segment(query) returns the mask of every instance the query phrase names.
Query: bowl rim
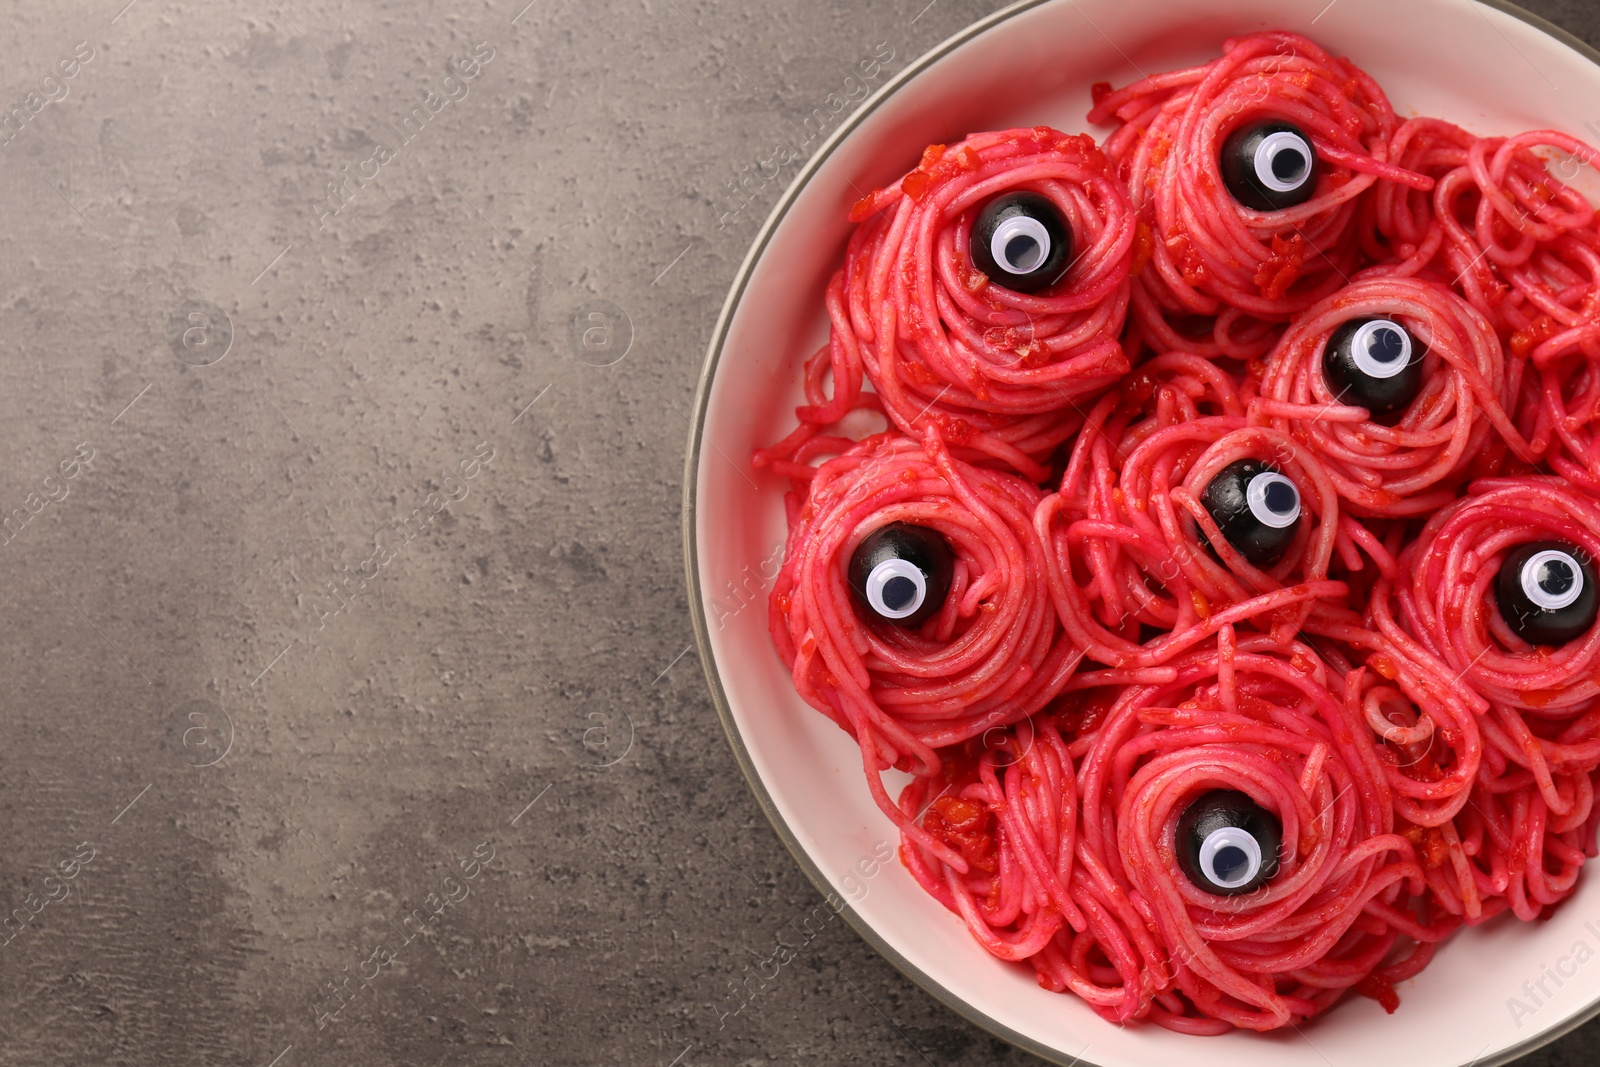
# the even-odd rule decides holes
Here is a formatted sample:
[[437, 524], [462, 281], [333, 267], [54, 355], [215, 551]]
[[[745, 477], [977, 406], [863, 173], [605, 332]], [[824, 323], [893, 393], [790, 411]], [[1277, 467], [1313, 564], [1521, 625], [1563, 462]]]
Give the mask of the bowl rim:
[[[813, 861], [779, 811], [756, 769], [737, 725], [714, 658], [699, 569], [695, 524], [698, 478], [711, 388], [730, 326], [754, 270], [770, 240], [812, 178], [844, 140], [899, 89], [942, 58], [1001, 23], [1056, 0], [1019, 0], [970, 24], [927, 50], [877, 89], [829, 135], [791, 181], [763, 223], [739, 267], [714, 327], [693, 400], [685, 465], [682, 516], [685, 567], [694, 642], [719, 720], [747, 785], [790, 856], [818, 892], [827, 898], [835, 894], [831, 882]], [[840, 900], [840, 914], [856, 934], [922, 991], [953, 1012], [988, 1033], [1059, 1067], [1098, 1067], [1091, 1062], [1047, 1046], [997, 1020], [950, 992], [942, 983], [900, 954], [846, 901]], [[1501, 1067], [1563, 1037], [1600, 1014], [1600, 995], [1565, 1021], [1476, 1063], [1472, 1067]], [[1467, 0], [1502, 12], [1523, 21], [1600, 66], [1600, 50], [1553, 23], [1507, 0]]]

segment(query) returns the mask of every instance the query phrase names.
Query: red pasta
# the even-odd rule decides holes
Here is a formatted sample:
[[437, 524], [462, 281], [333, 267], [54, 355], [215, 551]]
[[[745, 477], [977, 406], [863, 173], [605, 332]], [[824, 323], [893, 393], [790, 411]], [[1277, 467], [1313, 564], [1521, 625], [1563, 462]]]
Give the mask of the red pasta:
[[[1387, 777], [1396, 816], [1418, 831], [1447, 825], [1468, 803], [1482, 766], [1484, 746], [1480, 721], [1484, 701], [1438, 658], [1405, 637], [1395, 640], [1393, 624], [1377, 626], [1329, 600], [1318, 601], [1301, 635], [1344, 675], [1346, 698], [1370, 731], [1377, 758]], [[1394, 581], [1399, 565], [1379, 546], [1372, 546], [1384, 581]]]
[[[1365, 240], [1378, 259], [1395, 257], [1399, 273], [1412, 274], [1430, 267], [1452, 282], [1502, 333], [1531, 329], [1543, 318], [1549, 319], [1524, 346], [1592, 320], [1600, 261], [1593, 209], [1582, 195], [1562, 181], [1534, 149], [1559, 152], [1570, 159], [1557, 168], [1569, 178], [1599, 158], [1591, 147], [1568, 135], [1553, 131], [1533, 131], [1508, 138], [1480, 138], [1438, 118], [1415, 118], [1398, 126], [1388, 152], [1396, 164], [1436, 179], [1431, 194], [1391, 184], [1380, 184], [1371, 200], [1371, 224], [1377, 232]], [[1558, 346], [1593, 339], [1588, 330]]]
[[[797, 427], [753, 464], [788, 481], [789, 540], [768, 613], [772, 637], [800, 695], [858, 742], [869, 793], [900, 831], [904, 867], [995, 959], [1030, 967], [1043, 989], [1073, 994], [1115, 1024], [1149, 1023], [1196, 1035], [1297, 1026], [1355, 993], [1393, 1010], [1442, 940], [1464, 926], [1545, 918], [1578, 887], [1600, 821], [1600, 219], [1569, 181], [1600, 154], [1559, 131], [1484, 138], [1433, 117], [1399, 121], [1380, 88], [1355, 65], [1292, 33], [1268, 32], [1226, 40], [1220, 59], [1095, 93], [1091, 121], [1116, 123], [1104, 146], [1045, 128], [999, 131], [928, 149], [914, 171], [857, 203], [843, 264], [827, 287], [830, 341], [807, 361]], [[911, 776], [892, 801], [888, 772]], [[881, 414], [888, 430], [853, 440]]]
[[[1574, 890], [1584, 862], [1596, 855], [1596, 824], [1600, 817], [1594, 808], [1592, 770], [1562, 776], [1572, 805], [1564, 814], [1551, 811], [1540, 790], [1531, 787], [1525, 774], [1497, 775], [1496, 780], [1474, 789], [1471, 801], [1454, 822], [1441, 828], [1427, 846], [1441, 849], [1446, 859], [1428, 870], [1433, 899], [1448, 913], [1462, 916], [1473, 926], [1506, 911], [1527, 922], [1545, 917]], [[1495, 760], [1503, 772], [1507, 761]]]
[[[1120, 446], [1101, 432], [1111, 402], [1098, 404], [1078, 439], [1060, 492], [1044, 499], [1036, 513], [1040, 536], [1049, 544], [1048, 572], [1054, 604], [1070, 639], [1096, 661], [1127, 668], [1157, 665], [1226, 625], [1255, 620], [1291, 635], [1306, 618], [1315, 597], [1342, 596], [1346, 587], [1326, 579], [1338, 524], [1338, 504], [1333, 485], [1314, 457], [1287, 435], [1229, 414], [1195, 418], [1142, 433], [1143, 423], [1124, 434]], [[1200, 499], [1206, 487], [1223, 468], [1242, 459], [1267, 460], [1297, 485], [1315, 523], [1303, 521], [1285, 555], [1270, 567], [1256, 567], [1228, 542]], [[1138, 639], [1142, 628], [1153, 628], [1161, 635], [1147, 644]]]
[[1513, 633], [1496, 604], [1493, 586], [1507, 550], [1526, 543], [1549, 540], [1570, 543], [1593, 559], [1600, 556], [1600, 503], [1554, 478], [1487, 479], [1474, 483], [1468, 496], [1431, 518], [1415, 542], [1400, 556], [1400, 571], [1409, 578], [1394, 587], [1400, 618], [1407, 632], [1464, 678], [1485, 699], [1533, 716], [1566, 716], [1586, 710], [1600, 694], [1600, 629], [1558, 648], [1537, 647]]
[[[802, 426], [777, 452], [835, 421], [858, 405], [863, 378], [871, 382], [877, 404], [897, 429], [916, 438], [933, 425], [953, 447], [1006, 464], [1038, 481], [1045, 476], [1044, 461], [1081, 423], [1081, 404], [1114, 383], [1129, 367], [1118, 341], [1128, 300], [1133, 223], [1125, 195], [1108, 174], [1106, 159], [1091, 139], [1040, 127], [974, 135], [956, 146], [930, 145], [916, 170], [859, 202], [851, 217], [860, 224], [851, 238], [843, 266], [829, 284], [830, 340], [806, 366], [808, 405], [797, 410]], [[970, 231], [979, 208], [999, 194], [1020, 191], [1037, 193], [1057, 209], [1070, 235], [1071, 262], [1062, 279], [1040, 292], [1022, 293], [995, 284], [974, 265]], [[831, 372], [833, 394], [826, 396], [823, 378]]]
[[1380, 543], [1369, 539], [1363, 543], [1380, 573], [1369, 597], [1367, 626], [1345, 611], [1321, 605], [1307, 629], [1364, 658], [1376, 676], [1351, 684], [1365, 693], [1364, 710], [1375, 735], [1385, 742], [1379, 753], [1387, 766], [1397, 816], [1412, 825], [1402, 831], [1417, 845], [1434, 906], [1474, 926], [1510, 909], [1521, 919], [1532, 920], [1572, 891], [1583, 855], [1594, 855], [1595, 817], [1590, 800], [1593, 769], [1600, 750], [1563, 749], [1556, 755], [1574, 757], [1557, 771], [1553, 787], [1575, 803], [1552, 815], [1531, 772], [1517, 760], [1520, 742], [1535, 734], [1556, 735], [1569, 744], [1595, 737], [1595, 722], [1585, 717], [1567, 724], [1523, 722], [1513, 710], [1491, 706], [1430, 644], [1417, 641], [1395, 618], [1392, 589], [1415, 562], [1410, 549], [1399, 561]]
[[[1388, 143], [1399, 122], [1381, 88], [1354, 64], [1332, 56], [1304, 37], [1286, 33], [1258, 33], [1224, 41], [1222, 57], [1202, 66], [1153, 76], [1117, 90], [1097, 85], [1091, 123], [1119, 122], [1105, 147], [1127, 184], [1149, 261], [1135, 271], [1134, 316], [1147, 341], [1158, 350], [1185, 349], [1212, 356], [1252, 357], [1270, 348], [1278, 324], [1341, 287], [1358, 266], [1359, 249], [1354, 221], [1358, 199], [1382, 179], [1421, 189], [1432, 188], [1432, 179], [1387, 163]], [[1285, 120], [1308, 136], [1321, 166], [1311, 198], [1281, 210], [1257, 210], [1230, 196], [1219, 159], [1230, 134], [1258, 120]]]
[[[1496, 457], [1508, 448], [1527, 463], [1536, 459], [1506, 413], [1516, 404], [1522, 366], [1519, 360], [1507, 367], [1499, 340], [1487, 320], [1468, 303], [1440, 284], [1415, 278], [1374, 275], [1345, 286], [1298, 317], [1267, 359], [1256, 408], [1277, 427], [1308, 441], [1351, 511], [1360, 516], [1425, 516], [1450, 503], [1471, 468], [1484, 469], [1485, 452]], [[1378, 317], [1402, 326], [1425, 351], [1418, 394], [1391, 418], [1379, 420], [1355, 398], [1331, 389], [1323, 363], [1333, 334], [1348, 323]]]
[[1547, 456], [1553, 471], [1593, 491], [1600, 490], [1600, 443], [1595, 430], [1600, 414], [1600, 230], [1592, 206], [1565, 181], [1600, 159], [1592, 147], [1556, 130], [1533, 131], [1508, 138], [1480, 138], [1440, 119], [1415, 118], [1399, 126], [1390, 145], [1393, 160], [1437, 179], [1431, 196], [1393, 186], [1379, 187], [1371, 203], [1367, 247], [1380, 257], [1393, 257], [1396, 273], [1439, 272], [1505, 337], [1513, 377], [1524, 362], [1531, 360], [1515, 415], [1533, 453]]
[[1556, 478], [1487, 479], [1473, 485], [1469, 496], [1434, 517], [1400, 559], [1402, 571], [1412, 576], [1392, 589], [1399, 618], [1388, 617], [1386, 582], [1375, 593], [1376, 618], [1387, 631], [1412, 637], [1469, 684], [1487, 710], [1479, 721], [1486, 742], [1481, 773], [1470, 805], [1458, 815], [1448, 845], [1454, 865], [1472, 871], [1471, 881], [1458, 875], [1437, 891], [1450, 910], [1476, 922], [1507, 908], [1528, 921], [1571, 893], [1584, 858], [1595, 854], [1593, 775], [1600, 762], [1600, 683], [1600, 629], [1592, 628], [1555, 646], [1535, 645], [1515, 631], [1520, 607], [1502, 601], [1507, 561], [1529, 546], [1562, 545], [1585, 564], [1600, 551], [1600, 504]]
[[[1104, 918], [1096, 908], [1086, 915], [1073, 900], [1074, 867], [1078, 801], [1073, 757], [1055, 717], [1039, 716], [949, 750], [939, 773], [919, 775], [902, 791], [899, 802], [903, 818], [918, 822], [929, 836], [962, 858], [960, 866], [909, 836], [901, 855], [926, 890], [963, 918], [984, 948], [999, 959], [1018, 962], [1035, 958], [1065, 927], [1082, 930]], [[1087, 980], [1075, 990], [1095, 1004], [1099, 989]]]
[[[1306, 645], [1281, 645], [1264, 635], [1235, 641], [1227, 629], [1208, 647], [1175, 660], [1176, 676], [1166, 683], [1093, 692], [1089, 709], [1032, 719], [951, 771], [943, 794], [931, 798], [932, 779], [918, 779], [900, 797], [907, 815], [926, 808], [924, 827], [970, 861], [964, 873], [908, 842], [905, 860], [922, 885], [962, 917], [986, 949], [1006, 960], [1028, 959], [1045, 988], [1074, 991], [1112, 1022], [1145, 1019], [1187, 1033], [1220, 1033], [1232, 1027], [1270, 1030], [1320, 1014], [1355, 987], [1384, 988], [1419, 969], [1454, 924], [1422, 901], [1424, 878], [1411, 841], [1396, 831], [1385, 780], [1354, 707], [1338, 695], [1339, 680]], [[1243, 895], [1216, 896], [1179, 876], [1174, 824], [1185, 806], [1216, 791], [1235, 791], [1274, 815], [1282, 828], [1273, 880]]]
[[[792, 493], [786, 557], [770, 598], [770, 631], [801, 696], [844, 728], [860, 743], [869, 783], [886, 812], [897, 812], [878, 778], [889, 767], [932, 773], [940, 765], [936, 750], [1023, 718], [1040, 709], [1063, 688], [1081, 656], [1064, 641], [1046, 592], [1044, 554], [1031, 526], [1040, 491], [1016, 475], [971, 466], [952, 457], [934, 428], [920, 444], [893, 433], [868, 438], [821, 464], [803, 493]], [[953, 577], [941, 610], [916, 630], [870, 622], [856, 613], [844, 566], [865, 536], [891, 523], [912, 523], [941, 534], [954, 556]]]

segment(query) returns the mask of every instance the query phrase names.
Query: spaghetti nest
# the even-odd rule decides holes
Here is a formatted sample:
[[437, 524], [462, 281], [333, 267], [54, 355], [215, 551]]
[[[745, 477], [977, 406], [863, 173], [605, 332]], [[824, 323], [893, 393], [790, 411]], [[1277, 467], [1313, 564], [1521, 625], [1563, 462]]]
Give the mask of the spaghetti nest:
[[1600, 490], [1600, 237], [1600, 225], [1588, 200], [1567, 182], [1600, 159], [1593, 147], [1559, 131], [1535, 130], [1509, 137], [1478, 137], [1446, 121], [1419, 116], [1400, 125], [1391, 139], [1390, 154], [1397, 162], [1436, 178], [1431, 195], [1388, 185], [1378, 189], [1371, 203], [1364, 240], [1374, 257], [1391, 259], [1394, 272], [1408, 275], [1431, 271], [1446, 279], [1504, 337], [1509, 361], [1516, 366], [1528, 364], [1517, 410], [1518, 423], [1535, 454], [1545, 458], [1556, 472], [1592, 491]]
[[[820, 465], [792, 519], [785, 559], [770, 596], [770, 632], [802, 698], [847, 730], [860, 745], [868, 782], [883, 809], [902, 822], [879, 777], [889, 767], [930, 773], [940, 765], [937, 750], [1037, 712], [1063, 689], [1081, 657], [1063, 635], [1046, 591], [1044, 550], [1033, 531], [1032, 517], [1041, 493], [1017, 475], [971, 466], [955, 458], [932, 427], [920, 444], [893, 433], [868, 438]], [[914, 524], [942, 536], [954, 557], [950, 587], [939, 612], [915, 629], [887, 624], [860, 610], [847, 575], [850, 560], [865, 537], [895, 523]]]
[[[1046, 546], [1051, 596], [1069, 638], [1097, 662], [1129, 669], [1157, 665], [1229, 625], [1248, 622], [1292, 636], [1318, 598], [1343, 596], [1346, 586], [1327, 577], [1338, 529], [1339, 505], [1334, 485], [1312, 452], [1278, 429], [1250, 425], [1239, 415], [1211, 415], [1171, 421], [1161, 411], [1178, 405], [1157, 400], [1155, 415], [1126, 427], [1116, 440], [1109, 399], [1097, 406], [1077, 441], [1060, 491], [1043, 499], [1035, 520]], [[1276, 563], [1255, 565], [1231, 544], [1202, 500], [1208, 486], [1224, 469], [1243, 460], [1265, 461], [1296, 485], [1305, 508], [1293, 539]], [[1170, 355], [1151, 362], [1153, 371], [1181, 372], [1190, 365]], [[1174, 384], [1161, 386], [1157, 394], [1183, 389], [1182, 373]], [[1205, 378], [1192, 369], [1196, 386]]]
[[[1302, 36], [1274, 31], [1225, 40], [1222, 56], [1204, 65], [1148, 77], [1118, 90], [1097, 85], [1090, 122], [1120, 124], [1105, 142], [1106, 153], [1118, 167], [1141, 227], [1133, 297], [1134, 317], [1147, 342], [1159, 350], [1188, 349], [1210, 356], [1252, 357], [1270, 348], [1274, 326], [1336, 290], [1356, 267], [1359, 248], [1355, 223], [1358, 198], [1380, 180], [1426, 189], [1432, 180], [1388, 163], [1389, 139], [1400, 123], [1380, 87], [1353, 63], [1333, 56]], [[1302, 203], [1282, 209], [1260, 210], [1240, 204], [1225, 185], [1220, 158], [1230, 135], [1251, 122], [1290, 121], [1308, 137], [1319, 162], [1314, 193]]]
[[[1298, 316], [1265, 362], [1256, 409], [1279, 428], [1306, 442], [1320, 459], [1346, 505], [1355, 515], [1387, 517], [1428, 515], [1454, 500], [1467, 473], [1509, 449], [1527, 463], [1537, 458], [1510, 421], [1519, 386], [1520, 365], [1508, 366], [1491, 324], [1470, 304], [1442, 284], [1417, 278], [1377, 275], [1364, 277], [1314, 305]], [[1335, 334], [1355, 322], [1376, 319], [1395, 324], [1410, 334], [1421, 364], [1421, 385], [1414, 399], [1391, 417], [1379, 419], [1346, 392], [1334, 392], [1324, 365]]]
[[[964, 456], [998, 462], [1039, 481], [1045, 477], [1044, 461], [1082, 422], [1082, 407], [1129, 369], [1118, 339], [1126, 311], [1134, 227], [1128, 202], [1093, 139], [1037, 126], [975, 135], [956, 145], [930, 145], [916, 169], [856, 204], [851, 216], [858, 224], [848, 243], [844, 264], [827, 286], [830, 339], [806, 364], [807, 404], [796, 410], [802, 425], [772, 452], [778, 456], [863, 403], [880, 408], [894, 426], [917, 439], [931, 425]], [[1000, 194], [1031, 192], [1047, 200], [1064, 222], [1072, 252], [1071, 264], [1058, 282], [1033, 294], [1011, 290], [974, 267], [971, 230], [980, 207]], [[863, 381], [870, 382], [875, 394], [862, 394]]]
[[[961, 872], [909, 839], [903, 854], [917, 880], [962, 918], [982, 945], [1002, 959], [1027, 959], [1046, 988], [1072, 991], [1111, 1021], [1146, 1019], [1186, 1033], [1220, 1033], [1235, 1027], [1270, 1030], [1323, 1012], [1355, 987], [1376, 991], [1421, 969], [1436, 943], [1457, 925], [1424, 899], [1425, 883], [1412, 841], [1397, 832], [1385, 777], [1364, 737], [1364, 724], [1342, 695], [1340, 678], [1306, 645], [1283, 646], [1264, 636], [1238, 638], [1229, 627], [1204, 647], [1173, 660], [1175, 675], [1165, 683], [1096, 689], [951, 758], [941, 779], [917, 779], [900, 798], [905, 813], [924, 811], [923, 828], [969, 860]], [[1271, 880], [1242, 895], [1220, 895], [1196, 886], [1182, 869], [1178, 824], [1186, 808], [1220, 791], [1260, 807], [1282, 829]]]

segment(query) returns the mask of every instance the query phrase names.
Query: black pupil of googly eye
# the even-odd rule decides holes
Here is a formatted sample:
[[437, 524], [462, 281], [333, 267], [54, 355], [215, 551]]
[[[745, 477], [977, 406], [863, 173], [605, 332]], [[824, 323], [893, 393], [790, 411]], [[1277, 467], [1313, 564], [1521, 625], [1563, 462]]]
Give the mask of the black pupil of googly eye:
[[1286, 149], [1278, 152], [1272, 157], [1271, 168], [1275, 176], [1283, 182], [1297, 181], [1303, 174], [1307, 165], [1306, 157], [1296, 149]]
[[1030, 191], [1020, 190], [998, 195], [985, 202], [976, 212], [969, 236], [969, 252], [973, 265], [995, 284], [1018, 292], [1033, 293], [1053, 286], [1065, 276], [1071, 265], [1072, 233], [1060, 209], [1047, 197]]
[[1576, 572], [1569, 562], [1562, 560], [1549, 560], [1542, 563], [1537, 571], [1536, 583], [1547, 592], [1558, 596], [1572, 588]]
[[1218, 161], [1224, 185], [1232, 197], [1243, 206], [1260, 211], [1282, 210], [1306, 202], [1315, 194], [1318, 165], [1316, 152], [1305, 132], [1288, 122], [1273, 120], [1241, 126], [1223, 141]]
[[930, 528], [907, 523], [891, 523], [866, 536], [849, 558], [846, 578], [860, 610], [869, 618], [905, 627], [918, 627], [942, 609], [953, 578], [955, 557], [944, 537]]
[[1232, 790], [1212, 790], [1193, 799], [1178, 817], [1173, 843], [1180, 869], [1196, 887], [1213, 894], [1232, 895], [1249, 892], [1264, 885], [1277, 874], [1282, 833], [1280, 820], [1243, 792]]
[[1401, 357], [1404, 351], [1404, 339], [1398, 331], [1389, 327], [1382, 327], [1373, 331], [1368, 342], [1367, 353], [1377, 362], [1385, 364], [1392, 363]]
[[1006, 244], [1006, 257], [1009, 265], [1013, 266], [1019, 272], [1026, 272], [1035, 266], [1039, 257], [1040, 244], [1032, 237], [1025, 235], [1017, 235]]
[[1290, 483], [1283, 481], [1270, 482], [1264, 492], [1265, 501], [1268, 509], [1277, 514], [1285, 515], [1294, 511], [1298, 504], [1298, 495]]
[[1244, 848], [1233, 845], [1224, 845], [1216, 851], [1213, 860], [1213, 869], [1225, 882], [1233, 882], [1250, 864], [1250, 857]]
[[1324, 347], [1322, 364], [1324, 383], [1336, 402], [1367, 409], [1371, 418], [1379, 423], [1397, 421], [1419, 395], [1424, 384], [1423, 367], [1426, 346], [1402, 325], [1389, 318], [1363, 317], [1345, 321], [1332, 331]]
[[902, 576], [893, 576], [884, 583], [881, 594], [884, 603], [893, 610], [902, 610], [913, 602], [917, 592], [917, 587], [913, 580]]
[[1301, 520], [1300, 494], [1292, 482], [1270, 465], [1258, 460], [1247, 459], [1236, 461], [1223, 468], [1208, 484], [1200, 500], [1230, 545], [1256, 567], [1271, 566], [1279, 561], [1295, 539]]
[[1517, 546], [1504, 557], [1494, 585], [1496, 605], [1499, 615], [1513, 633], [1531, 644], [1553, 646], [1566, 643], [1590, 632], [1600, 611], [1600, 598], [1597, 594], [1595, 569], [1590, 554], [1578, 546], [1561, 541], [1540, 541]]

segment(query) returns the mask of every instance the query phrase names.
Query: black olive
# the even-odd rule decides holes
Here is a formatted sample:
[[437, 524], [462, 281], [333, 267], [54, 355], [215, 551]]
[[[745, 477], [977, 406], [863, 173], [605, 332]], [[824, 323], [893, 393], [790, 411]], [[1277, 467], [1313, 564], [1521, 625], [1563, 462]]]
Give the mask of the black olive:
[[1256, 889], [1276, 875], [1282, 834], [1280, 820], [1241, 791], [1213, 790], [1198, 797], [1186, 808], [1177, 822], [1175, 846], [1181, 870], [1195, 885], [1208, 892], [1220, 895], [1237, 895]]
[[972, 226], [970, 252], [974, 265], [995, 283], [1015, 291], [1031, 293], [1051, 286], [1063, 277], [1070, 266], [1072, 238], [1070, 230], [1056, 206], [1044, 196], [1034, 192], [1018, 191], [999, 195], [987, 201], [979, 211]]
[[852, 556], [848, 568], [849, 583], [860, 605], [870, 616], [907, 627], [919, 626], [939, 610], [951, 588], [955, 556], [942, 536], [931, 529], [907, 523], [891, 523], [864, 538]]
[[1496, 578], [1495, 593], [1499, 612], [1512, 631], [1524, 640], [1537, 645], [1560, 645], [1584, 634], [1595, 624], [1597, 612], [1596, 575], [1591, 556], [1578, 546], [1558, 541], [1539, 541], [1518, 546], [1506, 556]]
[[1219, 161], [1224, 184], [1235, 200], [1247, 207], [1262, 211], [1280, 210], [1300, 204], [1310, 199], [1315, 191], [1318, 163], [1314, 148], [1305, 133], [1295, 126], [1284, 121], [1268, 121], [1242, 127], [1234, 132], [1224, 142]]
[[1301, 511], [1300, 494], [1294, 483], [1269, 464], [1253, 459], [1237, 460], [1224, 467], [1206, 487], [1201, 501], [1229, 543], [1250, 562], [1259, 567], [1270, 566], [1278, 561], [1293, 541], [1299, 526]]
[[1348, 320], [1332, 332], [1324, 348], [1323, 369], [1325, 383], [1338, 402], [1366, 408], [1374, 418], [1390, 415], [1407, 407], [1422, 389], [1422, 362], [1427, 348], [1397, 321], [1378, 316]]

